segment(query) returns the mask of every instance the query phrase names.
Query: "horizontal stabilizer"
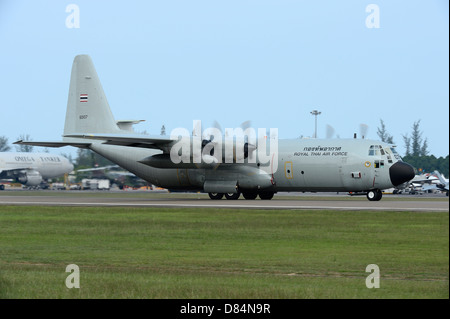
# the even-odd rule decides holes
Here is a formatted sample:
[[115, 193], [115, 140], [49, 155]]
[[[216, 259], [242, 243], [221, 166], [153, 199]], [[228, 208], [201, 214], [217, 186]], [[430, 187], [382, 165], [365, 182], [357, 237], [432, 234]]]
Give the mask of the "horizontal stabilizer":
[[122, 130], [128, 131], [130, 132], [134, 132], [132, 127], [135, 123], [136, 124], [146, 121], [144, 120], [121, 120], [116, 122], [117, 126]]

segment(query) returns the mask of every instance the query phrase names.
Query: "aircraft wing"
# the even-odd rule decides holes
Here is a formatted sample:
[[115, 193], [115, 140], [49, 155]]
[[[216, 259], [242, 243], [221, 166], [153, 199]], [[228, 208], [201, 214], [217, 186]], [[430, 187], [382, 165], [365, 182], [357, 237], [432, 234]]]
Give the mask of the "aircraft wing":
[[118, 168], [121, 166], [117, 165], [107, 165], [109, 166], [98, 167], [83, 169], [76, 170], [76, 172], [85, 172], [96, 171], [100, 171], [109, 169], [114, 168]]
[[431, 185], [427, 184], [425, 185], [423, 185], [422, 188], [423, 191], [437, 190], [439, 188], [434, 184]]
[[415, 175], [415, 176], [411, 181], [410, 179], [409, 183], [425, 183], [433, 181], [431, 180], [433, 179], [429, 179], [429, 176], [423, 175]]
[[8, 168], [4, 169], [0, 168], [0, 175], [3, 172], [10, 172], [12, 173], [21, 172], [21, 171], [33, 169], [32, 167], [26, 166], [22, 166], [24, 167], [20, 167]]
[[104, 140], [104, 144], [124, 146], [133, 147], [158, 149], [166, 151], [168, 146], [177, 141], [168, 138], [164, 138], [159, 136], [147, 136], [139, 134], [112, 134], [108, 135], [94, 134], [70, 134], [68, 135], [64, 135], [64, 137], [78, 138], [98, 140]]
[[87, 147], [93, 143], [88, 142], [84, 143], [85, 142], [70, 142], [60, 141], [56, 142], [52, 141], [26, 141], [20, 140], [13, 143], [14, 144], [29, 145], [34, 146], [51, 147], [55, 147], [57, 148], [67, 146], [72, 146], [80, 148], [89, 148]]

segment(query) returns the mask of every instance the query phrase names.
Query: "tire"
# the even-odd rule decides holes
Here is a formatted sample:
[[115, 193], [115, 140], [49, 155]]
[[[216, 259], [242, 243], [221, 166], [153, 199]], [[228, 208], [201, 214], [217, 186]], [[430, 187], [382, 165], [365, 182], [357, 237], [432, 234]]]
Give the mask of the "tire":
[[252, 200], [257, 199], [255, 198], [259, 195], [255, 192], [243, 192], [243, 197], [247, 200]]
[[237, 200], [240, 196], [240, 192], [236, 192], [238, 193], [225, 193], [225, 196], [227, 200]]
[[273, 198], [274, 194], [274, 192], [263, 192], [259, 193], [259, 196], [261, 200], [271, 200]]
[[377, 190], [379, 189], [375, 190], [372, 190], [368, 191], [366, 196], [369, 201], [377, 201], [381, 200], [382, 196], [382, 194], [381, 190]]
[[208, 194], [210, 198], [210, 199], [215, 200], [219, 200], [223, 198], [224, 194], [222, 193], [208, 193]]

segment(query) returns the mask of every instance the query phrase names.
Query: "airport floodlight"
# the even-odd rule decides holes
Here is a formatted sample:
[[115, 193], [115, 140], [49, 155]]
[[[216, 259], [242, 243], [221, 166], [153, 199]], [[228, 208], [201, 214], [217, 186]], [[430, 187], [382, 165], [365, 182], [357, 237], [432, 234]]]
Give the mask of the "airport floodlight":
[[314, 110], [310, 112], [311, 114], [315, 116], [315, 129], [314, 138], [317, 138], [317, 116], [321, 114], [321, 112], [317, 110]]

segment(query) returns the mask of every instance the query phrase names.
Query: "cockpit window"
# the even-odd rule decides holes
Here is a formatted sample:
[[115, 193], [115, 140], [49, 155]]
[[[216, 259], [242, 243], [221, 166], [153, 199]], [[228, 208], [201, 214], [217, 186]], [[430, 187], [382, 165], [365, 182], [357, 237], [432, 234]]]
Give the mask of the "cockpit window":
[[380, 145], [371, 145], [369, 149], [369, 156], [380, 155], [380, 151], [381, 147]]
[[395, 147], [391, 147], [390, 149], [394, 155], [394, 156], [396, 159], [401, 161], [402, 159], [401, 157], [396, 150]]
[[392, 156], [393, 155], [390, 148], [389, 147], [385, 147], [387, 148], [384, 148], [384, 152], [386, 153], [387, 160], [388, 158], [388, 163], [393, 163]]

